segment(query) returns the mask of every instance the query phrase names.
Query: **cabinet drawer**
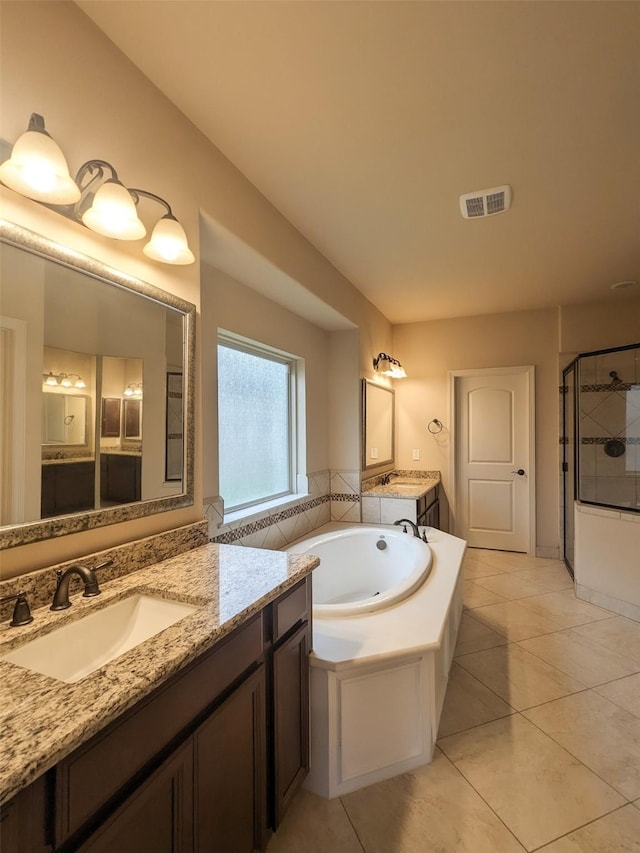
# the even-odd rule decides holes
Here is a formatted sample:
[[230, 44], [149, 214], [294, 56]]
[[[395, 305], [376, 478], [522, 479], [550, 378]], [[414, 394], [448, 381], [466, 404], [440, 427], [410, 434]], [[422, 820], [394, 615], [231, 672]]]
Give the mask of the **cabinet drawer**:
[[306, 578], [274, 602], [273, 607], [273, 642], [277, 643], [295, 624], [308, 618], [310, 606], [310, 581]]
[[182, 673], [176, 676], [102, 733], [59, 764], [57, 770], [56, 791], [59, 808], [57, 812], [56, 838], [59, 844], [75, 831], [118, 792], [177, 736], [230, 685], [257, 661], [261, 660], [263, 649], [263, 622], [260, 614], [209, 651]]

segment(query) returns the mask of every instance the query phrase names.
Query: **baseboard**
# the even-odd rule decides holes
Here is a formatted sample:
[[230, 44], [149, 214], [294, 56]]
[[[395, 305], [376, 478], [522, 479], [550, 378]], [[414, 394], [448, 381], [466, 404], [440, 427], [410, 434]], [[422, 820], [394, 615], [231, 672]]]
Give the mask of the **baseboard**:
[[536, 549], [536, 556], [541, 558], [550, 559], [560, 559], [560, 547], [541, 547], [537, 546]]
[[580, 584], [575, 584], [575, 591], [577, 598], [611, 611], [617, 614], [639, 622], [640, 622], [640, 605], [635, 604], [617, 599], [599, 591], [592, 589]]

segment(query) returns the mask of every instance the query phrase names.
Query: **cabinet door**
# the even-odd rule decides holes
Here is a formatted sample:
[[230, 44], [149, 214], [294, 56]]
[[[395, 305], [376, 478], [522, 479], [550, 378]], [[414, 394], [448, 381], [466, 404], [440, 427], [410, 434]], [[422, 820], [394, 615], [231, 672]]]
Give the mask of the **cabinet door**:
[[309, 671], [310, 625], [305, 622], [294, 634], [273, 652], [273, 714], [274, 736], [273, 829], [277, 828], [290, 801], [307, 774], [309, 767]]
[[147, 781], [131, 795], [87, 842], [78, 849], [78, 853], [153, 853], [190, 853], [193, 849], [193, 766], [192, 743], [190, 739], [156, 770]]
[[255, 673], [245, 680], [194, 734], [195, 773], [195, 841], [195, 850], [201, 853], [250, 853], [263, 848], [266, 841], [266, 752], [265, 725], [265, 685], [264, 664]]
[[48, 801], [46, 776], [42, 776], [0, 808], [0, 848], [3, 853], [44, 853], [53, 849], [47, 838], [47, 822]]

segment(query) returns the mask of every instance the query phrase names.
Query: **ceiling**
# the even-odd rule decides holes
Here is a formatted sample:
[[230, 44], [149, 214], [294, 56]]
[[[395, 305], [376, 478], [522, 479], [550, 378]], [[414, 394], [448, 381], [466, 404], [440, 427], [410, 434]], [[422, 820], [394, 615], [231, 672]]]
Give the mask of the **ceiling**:
[[[321, 253], [394, 323], [531, 308], [625, 296], [610, 290], [612, 282], [640, 278], [640, 6], [639, 0], [462, 2], [384, 2], [305, 2], [185, 0], [110, 0], [103, 2], [77, 1], [80, 7]], [[460, 194], [504, 184], [512, 186], [513, 199], [510, 211], [478, 220], [463, 220], [457, 203]]]

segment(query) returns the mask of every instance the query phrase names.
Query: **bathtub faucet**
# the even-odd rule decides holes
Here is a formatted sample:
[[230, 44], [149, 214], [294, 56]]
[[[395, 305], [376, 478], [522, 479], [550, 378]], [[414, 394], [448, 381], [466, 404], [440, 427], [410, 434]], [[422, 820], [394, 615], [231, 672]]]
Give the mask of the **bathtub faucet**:
[[413, 531], [414, 536], [420, 539], [420, 534], [417, 525], [412, 521], [408, 519], [403, 518], [394, 522], [394, 525], [398, 525], [403, 524], [404, 526], [403, 530], [406, 534], [407, 530], [406, 525], [410, 525]]

